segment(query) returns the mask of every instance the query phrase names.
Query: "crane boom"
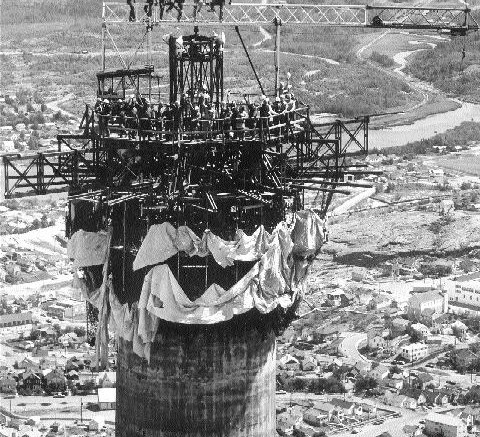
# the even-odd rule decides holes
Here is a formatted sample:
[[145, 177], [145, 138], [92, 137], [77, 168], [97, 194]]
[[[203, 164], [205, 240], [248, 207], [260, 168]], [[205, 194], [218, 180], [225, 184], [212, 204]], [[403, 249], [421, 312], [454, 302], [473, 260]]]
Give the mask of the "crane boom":
[[160, 6], [153, 6], [150, 14], [144, 10], [143, 4], [133, 4], [135, 19], [130, 16], [130, 6], [124, 3], [112, 2], [103, 2], [103, 19], [106, 24], [144, 24], [150, 20], [151, 24], [169, 23], [184, 24], [219, 25], [232, 26], [266, 25], [278, 22], [284, 24], [317, 27], [326, 27], [331, 26], [416, 29], [447, 30], [461, 33], [478, 30], [478, 25], [468, 8], [438, 7], [371, 6], [367, 5], [283, 4], [243, 3], [236, 3], [224, 6], [221, 21], [218, 15], [219, 9], [213, 13], [205, 9], [195, 14], [193, 4], [186, 3], [183, 8], [182, 18], [178, 21], [178, 14], [175, 9], [162, 11]]

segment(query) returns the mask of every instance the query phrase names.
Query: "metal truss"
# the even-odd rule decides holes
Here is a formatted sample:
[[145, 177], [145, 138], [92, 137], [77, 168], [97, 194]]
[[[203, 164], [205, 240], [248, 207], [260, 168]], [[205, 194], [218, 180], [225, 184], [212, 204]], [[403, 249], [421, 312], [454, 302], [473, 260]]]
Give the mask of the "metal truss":
[[376, 27], [414, 29], [448, 30], [462, 32], [473, 30], [478, 30], [478, 25], [472, 16], [468, 8], [421, 8], [394, 6], [382, 7], [363, 5], [325, 5], [238, 3], [223, 6], [221, 14], [218, 6], [215, 13], [207, 11], [205, 7], [199, 14], [194, 14], [194, 6], [191, 2], [184, 4], [182, 17], [178, 21], [178, 12], [174, 9], [162, 14], [159, 6], [153, 6], [151, 16], [147, 15], [143, 8], [144, 4], [135, 4], [135, 21], [129, 21], [130, 8], [127, 4], [115, 2], [103, 2], [103, 19], [106, 24], [158, 24], [163, 23], [217, 25], [266, 25], [276, 23], [317, 27], [333, 26], [360, 27]]

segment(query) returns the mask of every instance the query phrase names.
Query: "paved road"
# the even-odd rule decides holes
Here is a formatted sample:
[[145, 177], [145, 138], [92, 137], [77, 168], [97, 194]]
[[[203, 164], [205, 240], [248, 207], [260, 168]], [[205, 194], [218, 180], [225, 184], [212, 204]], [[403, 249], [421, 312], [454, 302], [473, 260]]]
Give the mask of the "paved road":
[[344, 333], [345, 337], [340, 346], [340, 350], [341, 354], [347, 357], [351, 358], [357, 362], [369, 362], [369, 360], [359, 353], [358, 348], [361, 342], [366, 341], [367, 337], [367, 333], [350, 332]]
[[115, 410], [97, 411], [91, 411], [86, 408], [88, 403], [96, 404], [97, 400], [97, 395], [89, 395], [87, 396], [67, 396], [64, 398], [55, 398], [52, 396], [21, 396], [11, 399], [0, 398], [0, 406], [13, 413], [24, 416], [39, 416], [43, 418], [62, 419], [66, 419], [71, 418], [72, 421], [80, 418], [81, 402], [83, 402], [83, 407], [82, 411], [83, 419], [86, 420], [97, 417], [101, 417], [111, 421], [115, 420]]

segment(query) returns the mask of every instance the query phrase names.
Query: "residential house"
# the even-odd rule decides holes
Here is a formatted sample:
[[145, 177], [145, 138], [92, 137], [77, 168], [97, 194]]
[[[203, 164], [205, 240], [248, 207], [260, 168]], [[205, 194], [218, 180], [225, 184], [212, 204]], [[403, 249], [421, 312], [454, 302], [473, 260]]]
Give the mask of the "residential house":
[[421, 323], [415, 323], [411, 325], [411, 329], [415, 331], [423, 337], [427, 337], [430, 333], [430, 332], [429, 328], [425, 325]]
[[299, 360], [290, 354], [285, 354], [279, 361], [280, 368], [286, 370], [291, 370], [296, 371], [300, 370], [300, 364]]
[[64, 374], [61, 370], [57, 369], [52, 369], [54, 370], [48, 369], [50, 370], [45, 370], [43, 375], [44, 377], [44, 382], [45, 390], [52, 392], [57, 391], [57, 392], [66, 390], [66, 379]]
[[448, 399], [448, 403], [455, 404], [457, 404], [461, 393], [460, 389], [455, 387], [444, 387], [439, 391], [443, 394], [446, 395]]
[[371, 369], [372, 367], [372, 363], [370, 362], [359, 361], [355, 363], [354, 368], [358, 373], [359, 374], [363, 376], [367, 374]]
[[425, 390], [427, 386], [432, 385], [438, 385], [438, 383], [433, 377], [433, 376], [428, 373], [424, 372], [419, 372], [414, 375], [410, 377], [411, 386], [414, 388]]
[[71, 370], [65, 374], [66, 379], [69, 381], [79, 381], [79, 373], [73, 369]]
[[428, 405], [435, 406], [437, 405], [442, 406], [448, 404], [448, 396], [444, 394], [439, 391], [431, 390], [424, 390], [424, 392], [423, 393], [426, 399], [426, 404]]
[[343, 420], [343, 411], [339, 411], [334, 405], [328, 402], [316, 401], [312, 408], [314, 414], [318, 413], [318, 417], [322, 418], [324, 420], [328, 421], [332, 421], [336, 418], [342, 420]]
[[18, 361], [17, 367], [18, 369], [31, 370], [35, 372], [40, 372], [41, 368], [39, 362], [33, 360], [27, 357], [24, 358], [24, 359], [19, 362]]
[[383, 385], [387, 387], [392, 388], [396, 390], [401, 390], [403, 387], [404, 383], [403, 379], [385, 378], [383, 381]]
[[4, 332], [8, 331], [17, 333], [17, 334], [30, 332], [32, 329], [33, 320], [31, 311], [24, 312], [0, 315], [0, 332]]
[[323, 349], [321, 351], [331, 355], [335, 355], [340, 353], [341, 349], [341, 345], [343, 340], [342, 338], [339, 338], [333, 341]]
[[311, 355], [307, 355], [302, 361], [302, 362], [301, 366], [303, 371], [313, 371], [316, 369], [317, 365], [315, 358]]
[[11, 417], [6, 415], [7, 414], [1, 413], [0, 414], [0, 425], [4, 425], [7, 426], [11, 419]]
[[8, 373], [5, 373], [0, 376], [0, 392], [5, 393], [14, 393], [16, 392], [17, 382], [13, 375]]
[[343, 290], [339, 288], [327, 293], [327, 296], [326, 296], [328, 304], [329, 304], [336, 307], [341, 305], [342, 304], [342, 300], [345, 294]]
[[46, 370], [54, 368], [57, 366], [57, 361], [55, 358], [43, 357], [42, 357], [39, 362], [40, 370]]
[[416, 293], [411, 296], [408, 302], [407, 313], [409, 320], [416, 321], [421, 320], [423, 312], [428, 309], [433, 309], [435, 313], [442, 314], [448, 312], [448, 295], [438, 290], [433, 290], [422, 293]]
[[277, 433], [281, 436], [285, 437], [287, 436], [291, 436], [294, 429], [295, 424], [296, 426], [296, 421], [292, 419], [288, 413], [284, 413], [278, 414], [277, 412], [276, 419], [276, 427]]
[[425, 417], [425, 424], [424, 433], [431, 436], [456, 437], [465, 437], [467, 434], [466, 424], [459, 418], [446, 414], [435, 413], [431, 412]]
[[82, 342], [74, 332], [68, 332], [59, 337], [58, 340], [59, 343], [65, 346], [72, 346], [77, 345]]
[[382, 336], [378, 334], [375, 334], [375, 335], [367, 337], [367, 346], [373, 349], [377, 349], [381, 348], [384, 349], [387, 345], [387, 340]]
[[467, 405], [461, 412], [461, 416], [460, 416], [467, 424], [468, 425], [479, 425], [480, 423], [480, 407], [476, 406], [471, 406]]
[[342, 399], [336, 398], [332, 398], [330, 402], [333, 406], [335, 406], [337, 410], [342, 412], [344, 416], [352, 416], [361, 415], [363, 411], [362, 406], [354, 402], [346, 401]]
[[88, 430], [91, 431], [100, 431], [105, 425], [105, 419], [102, 417], [98, 417], [98, 416], [93, 419], [91, 419], [88, 423]]
[[467, 369], [473, 364], [478, 361], [478, 356], [472, 352], [468, 347], [463, 349], [453, 351], [453, 357], [457, 368]]
[[407, 360], [413, 362], [425, 357], [428, 356], [429, 350], [428, 344], [420, 343], [412, 343], [408, 345], [402, 346], [401, 351], [401, 356]]
[[383, 365], [379, 364], [381, 365], [379, 365], [368, 372], [368, 375], [378, 381], [379, 380], [383, 380], [388, 377], [389, 373], [389, 369]]
[[375, 405], [370, 404], [366, 403], [363, 403], [361, 404], [363, 412], [364, 413], [371, 415], [376, 415], [377, 413], [377, 406]]
[[433, 333], [448, 335], [452, 333], [450, 323], [452, 315], [447, 313], [445, 314], [433, 314], [431, 319], [430, 330]]
[[335, 407], [331, 405], [331, 410], [326, 414], [326, 412], [315, 408], [311, 408], [306, 411], [303, 415], [303, 421], [309, 425], [317, 427], [321, 426], [323, 424], [332, 420]]
[[316, 337], [317, 336], [319, 342], [327, 342], [335, 340], [338, 336], [338, 328], [332, 325], [329, 325], [318, 328], [315, 332]]
[[400, 394], [415, 399], [416, 402], [418, 406], [423, 405], [426, 403], [426, 398], [421, 389], [411, 388], [405, 388], [400, 391]]
[[326, 434], [322, 431], [324, 430], [319, 430], [308, 427], [303, 425], [304, 424], [298, 424], [293, 430], [291, 435], [294, 437], [322, 437]]
[[455, 322], [451, 324], [451, 327], [453, 332], [457, 337], [461, 338], [465, 338], [468, 330], [468, 328], [464, 323], [459, 320], [456, 320]]
[[21, 374], [20, 375], [19, 385], [23, 390], [27, 390], [33, 392], [37, 392], [42, 390], [42, 379], [40, 375], [29, 369]]
[[384, 396], [383, 400], [385, 404], [402, 408], [406, 408], [413, 409], [417, 408], [417, 404], [415, 399], [408, 397], [404, 395], [400, 395], [387, 391]]
[[98, 388], [98, 406], [100, 410], [107, 410], [116, 409], [116, 388]]
[[407, 331], [409, 327], [411, 322], [402, 318], [394, 318], [391, 322], [391, 335], [394, 337], [401, 336], [399, 335], [404, 335]]
[[96, 381], [97, 385], [97, 386], [105, 388], [114, 387], [116, 386], [116, 372], [101, 372], [98, 376]]
[[323, 370], [330, 366], [333, 362], [335, 358], [329, 355], [323, 354], [316, 354], [315, 357], [317, 364], [318, 367]]

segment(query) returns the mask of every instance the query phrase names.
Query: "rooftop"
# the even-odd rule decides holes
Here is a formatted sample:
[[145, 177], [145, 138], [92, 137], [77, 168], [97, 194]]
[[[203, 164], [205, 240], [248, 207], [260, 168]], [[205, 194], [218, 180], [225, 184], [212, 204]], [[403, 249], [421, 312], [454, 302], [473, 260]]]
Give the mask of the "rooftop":
[[431, 412], [426, 416], [425, 420], [430, 422], [439, 423], [451, 426], [458, 426], [456, 427], [464, 426], [464, 422], [460, 419], [456, 417], [451, 416], [447, 414], [442, 414]]
[[431, 290], [433, 291], [429, 291], [422, 293], [418, 293], [414, 294], [410, 297], [410, 301], [413, 303], [417, 303], [419, 304], [431, 301], [433, 300], [442, 299], [444, 298], [442, 294], [437, 290]]
[[21, 312], [23, 313], [5, 314], [0, 316], [0, 323], [6, 323], [22, 321], [31, 321], [32, 317], [32, 313], [30, 312]]
[[98, 402], [101, 403], [115, 403], [116, 401], [116, 388], [98, 388]]

